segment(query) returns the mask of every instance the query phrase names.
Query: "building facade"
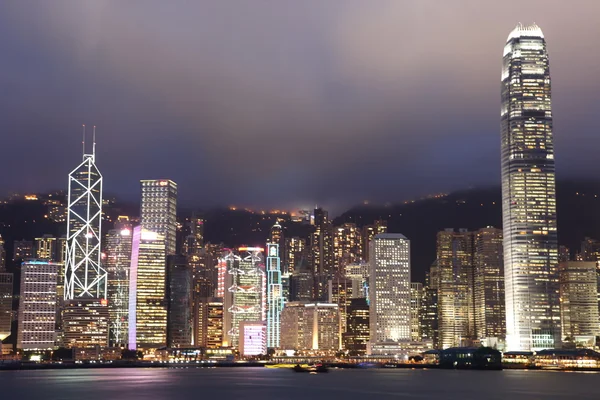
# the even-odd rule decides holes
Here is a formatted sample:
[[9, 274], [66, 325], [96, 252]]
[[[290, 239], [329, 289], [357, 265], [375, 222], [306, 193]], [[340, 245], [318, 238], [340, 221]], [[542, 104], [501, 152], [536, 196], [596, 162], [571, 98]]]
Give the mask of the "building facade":
[[422, 302], [423, 294], [423, 284], [419, 282], [411, 282], [410, 300], [411, 320], [411, 340], [416, 342], [422, 340], [421, 323]]
[[392, 233], [376, 234], [370, 244], [369, 300], [370, 304], [370, 343], [374, 344], [382, 342], [411, 340], [410, 295], [410, 242], [404, 235]]
[[167, 346], [171, 348], [178, 347], [189, 347], [192, 343], [192, 323], [193, 319], [192, 314], [192, 271], [187, 261], [187, 257], [182, 255], [171, 255], [167, 257], [167, 290], [166, 294], [167, 306]]
[[132, 250], [129, 286], [129, 349], [150, 350], [165, 346], [167, 342], [166, 266], [165, 241], [163, 236], [138, 226], [133, 229]]
[[121, 346], [126, 347], [128, 343], [129, 287], [129, 273], [131, 261], [132, 239], [133, 225], [129, 222], [127, 217], [119, 217], [114, 229], [108, 231], [105, 243], [105, 264], [108, 282], [107, 286], [109, 318], [109, 341], [112, 346]]
[[43, 350], [52, 349], [55, 343], [56, 303], [57, 298], [56, 287], [59, 268], [59, 264], [43, 260], [29, 260], [22, 263], [21, 268], [20, 300], [19, 304], [18, 321], [17, 348], [25, 350]]
[[352, 356], [356, 356], [365, 355], [370, 336], [369, 315], [369, 305], [367, 302], [366, 298], [353, 298], [351, 301], [347, 311], [346, 330], [342, 335], [343, 341], [343, 348]]
[[105, 299], [74, 299], [65, 302], [62, 317], [62, 323], [64, 334], [64, 343], [67, 348], [79, 348], [84, 349], [98, 346], [103, 347], [108, 346], [109, 328], [109, 316], [108, 301]]
[[219, 298], [206, 297], [200, 298], [195, 302], [194, 309], [194, 327], [193, 331], [194, 337], [194, 345], [211, 349], [219, 348], [223, 345], [224, 333], [224, 316], [223, 301]]
[[595, 338], [600, 335], [600, 323], [598, 301], [598, 294], [597, 263], [593, 261], [568, 261], [559, 264], [560, 297], [562, 329], [562, 339], [568, 339], [572, 342], [591, 340], [595, 346]]
[[177, 203], [177, 184], [171, 180], [161, 179], [156, 180], [141, 180], [141, 226], [148, 231], [154, 232], [164, 237], [167, 255], [176, 254], [176, 243], [177, 223], [176, 219]]
[[281, 264], [279, 254], [279, 244], [275, 243], [267, 243], [267, 262], [266, 266], [267, 284], [267, 346], [270, 348], [278, 348], [280, 343], [281, 318], [281, 314], [284, 304], [283, 290], [281, 276]]
[[506, 334], [505, 323], [504, 273], [503, 256], [503, 241], [502, 230], [491, 227], [486, 227], [475, 232], [474, 279], [475, 335], [477, 339], [496, 338], [504, 340]]
[[319, 303], [291, 302], [285, 305], [281, 319], [282, 325], [281, 343], [280, 348], [287, 350], [302, 350], [335, 351], [340, 350], [340, 318], [337, 304]]
[[11, 334], [12, 318], [13, 287], [14, 279], [14, 275], [5, 271], [6, 270], [0, 267], [0, 342], [6, 338]]

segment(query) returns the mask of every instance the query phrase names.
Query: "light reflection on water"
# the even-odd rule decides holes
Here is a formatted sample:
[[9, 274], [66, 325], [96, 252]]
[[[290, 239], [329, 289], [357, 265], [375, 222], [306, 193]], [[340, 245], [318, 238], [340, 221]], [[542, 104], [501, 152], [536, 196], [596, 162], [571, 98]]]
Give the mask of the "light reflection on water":
[[473, 371], [421, 370], [333, 370], [328, 374], [298, 374], [291, 371], [257, 368], [183, 369], [104, 369], [82, 370], [16, 371], [0, 371], [0, 387], [3, 393], [12, 395], [10, 399], [27, 399], [42, 398], [46, 400], [60, 399], [95, 400], [130, 399], [160, 400], [165, 399], [262, 399], [325, 399], [364, 400], [401, 398], [424, 399], [433, 398], [453, 400], [484, 399], [488, 400], [501, 399], [556, 399], [571, 398], [581, 400], [600, 399], [599, 374], [534, 371]]

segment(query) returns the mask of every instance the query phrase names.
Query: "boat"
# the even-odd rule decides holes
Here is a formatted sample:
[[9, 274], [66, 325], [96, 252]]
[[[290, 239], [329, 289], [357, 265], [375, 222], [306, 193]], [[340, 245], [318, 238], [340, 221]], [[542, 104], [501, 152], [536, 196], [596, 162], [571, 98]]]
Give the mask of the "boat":
[[328, 368], [322, 364], [318, 364], [309, 366], [303, 366], [299, 364], [298, 364], [293, 367], [294, 372], [299, 372], [320, 373], [326, 373], [328, 372]]
[[304, 368], [308, 368], [310, 366], [307, 364], [285, 364], [282, 363], [278, 364], [266, 364], [265, 366], [266, 368], [277, 369], [292, 369], [299, 365]]

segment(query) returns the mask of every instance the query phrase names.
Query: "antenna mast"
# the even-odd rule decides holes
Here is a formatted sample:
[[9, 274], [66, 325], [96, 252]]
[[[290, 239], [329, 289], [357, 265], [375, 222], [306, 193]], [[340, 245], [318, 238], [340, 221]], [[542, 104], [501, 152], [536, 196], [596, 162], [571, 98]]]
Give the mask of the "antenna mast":
[[95, 140], [96, 136], [95, 130], [96, 132], [96, 127], [94, 124], [93, 129], [93, 148], [92, 155], [95, 159], [95, 154], [96, 138]]
[[82, 154], [85, 155], [85, 133], [86, 127], [84, 123], [82, 126], [83, 127], [83, 131], [82, 146]]

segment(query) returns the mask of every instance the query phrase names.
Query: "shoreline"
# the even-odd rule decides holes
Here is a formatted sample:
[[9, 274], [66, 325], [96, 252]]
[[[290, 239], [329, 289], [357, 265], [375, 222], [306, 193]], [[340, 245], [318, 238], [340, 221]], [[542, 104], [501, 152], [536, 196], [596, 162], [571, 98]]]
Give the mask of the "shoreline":
[[[172, 369], [183, 368], [193, 368], [197, 369], [206, 368], [264, 368], [271, 364], [251, 362], [242, 363], [232, 362], [159, 362], [137, 361], [121, 361], [85, 363], [64, 362], [62, 363], [43, 363], [31, 362], [11, 361], [9, 362], [0, 362], [0, 371], [59, 370], [88, 369], [141, 368], [168, 368]], [[418, 369], [422, 370], [431, 369], [460, 370], [480, 370], [490, 371], [513, 370], [553, 371], [566, 372], [600, 372], [600, 368], [566, 368], [531, 366], [518, 366], [512, 365], [499, 368], [447, 368], [434, 364], [389, 364], [362, 366], [357, 364], [345, 363], [323, 363], [328, 367], [334, 369]]]

